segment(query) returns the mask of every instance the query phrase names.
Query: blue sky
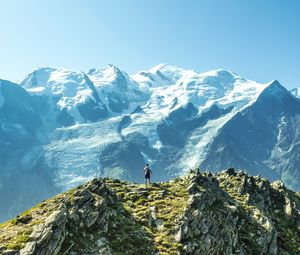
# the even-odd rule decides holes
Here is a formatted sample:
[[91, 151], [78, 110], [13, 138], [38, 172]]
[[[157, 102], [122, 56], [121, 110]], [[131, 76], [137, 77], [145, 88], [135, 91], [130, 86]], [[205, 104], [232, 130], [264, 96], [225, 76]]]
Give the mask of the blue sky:
[[143, 69], [148, 69], [160, 63], [168, 63], [202, 72], [220, 68], [231, 70], [244, 77], [264, 82], [277, 79], [288, 88], [300, 87], [300, 1], [294, 0], [281, 1], [277, 0], [253, 0], [249, 1], [235, 0], [181, 0], [104, 0], [0, 0], [0, 78], [18, 81], [35, 68], [41, 66], [51, 66], [87, 70], [93, 67], [101, 67], [109, 63], [113, 64], [131, 74]]

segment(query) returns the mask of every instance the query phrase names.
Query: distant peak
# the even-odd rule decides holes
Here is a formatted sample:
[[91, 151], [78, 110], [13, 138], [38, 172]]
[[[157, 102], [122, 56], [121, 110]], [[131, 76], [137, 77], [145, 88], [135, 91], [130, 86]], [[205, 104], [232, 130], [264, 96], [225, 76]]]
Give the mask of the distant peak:
[[181, 71], [185, 70], [182, 68], [177, 67], [177, 66], [164, 63], [160, 63], [162, 64], [159, 64], [153, 67], [149, 70], [150, 72], [155, 73], [158, 71], [162, 72], [165, 71], [170, 71], [183, 70]]
[[299, 99], [300, 95], [300, 88], [294, 88], [290, 90], [290, 93], [296, 97], [298, 97]]
[[88, 71], [88, 75], [101, 75], [106, 74], [118, 76], [123, 74], [123, 73], [117, 66], [110, 64], [109, 64], [99, 69], [93, 68]]
[[92, 75], [97, 71], [96, 68], [92, 68], [88, 70], [90, 71], [87, 72], [88, 75]]
[[38, 67], [34, 69], [32, 73], [45, 72], [50, 72], [58, 70], [57, 68], [46, 66], [42, 66], [44, 67]]
[[115, 69], [119, 70], [120, 69], [116, 66], [112, 64], [107, 64], [106, 67]]
[[26, 76], [43, 75], [51, 75], [51, 73], [55, 73], [68, 74], [79, 74], [83, 76], [84, 72], [82, 70], [78, 70], [62, 68], [57, 68], [45, 66], [43, 67], [39, 67], [35, 69], [30, 73]]
[[122, 73], [122, 71], [116, 66], [112, 64], [109, 64], [107, 65], [103, 68], [108, 69], [109, 69], [116, 73]]
[[165, 68], [169, 66], [171, 66], [165, 63], [160, 63], [162, 64], [159, 64], [151, 68], [150, 71], [155, 72], [158, 70], [164, 69]]
[[223, 69], [215, 69], [217, 70], [213, 70], [199, 74], [202, 76], [213, 76], [222, 78], [227, 77], [240, 77], [237, 74], [231, 71]]
[[276, 97], [281, 98], [285, 97], [286, 95], [290, 95], [290, 94], [287, 89], [280, 84], [279, 81], [275, 80], [274, 80], [265, 85], [267, 86], [265, 88], [262, 92], [260, 96], [260, 97], [263, 96], [269, 95], [268, 96], [272, 95]]
[[270, 82], [267, 84], [266, 90], [267, 89], [271, 89], [275, 91], [275, 90], [280, 91], [287, 91], [280, 83], [278, 80], [274, 80]]

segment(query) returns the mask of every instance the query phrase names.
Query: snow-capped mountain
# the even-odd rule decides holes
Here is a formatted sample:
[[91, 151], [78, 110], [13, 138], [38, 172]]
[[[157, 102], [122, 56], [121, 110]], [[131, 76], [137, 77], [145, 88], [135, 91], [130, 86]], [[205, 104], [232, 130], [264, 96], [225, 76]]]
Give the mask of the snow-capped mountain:
[[86, 123], [99, 121], [112, 116], [118, 114], [124, 110], [129, 110], [136, 103], [145, 101], [148, 97], [133, 80], [125, 73], [121, 71], [115, 66], [110, 65], [98, 70], [92, 69], [86, 74], [81, 71], [77, 71], [53, 68], [39, 68], [28, 75], [20, 84], [23, 87], [32, 95], [43, 95], [51, 99], [60, 113], [57, 117], [63, 126], [70, 126], [77, 123]]
[[[0, 218], [5, 218], [56, 192], [65, 190], [97, 176], [109, 176], [139, 182], [143, 180], [142, 170], [145, 163], [149, 162], [153, 168], [155, 181], [167, 180], [195, 167], [216, 171], [232, 166], [243, 169], [252, 174], [260, 174], [271, 179], [281, 178], [290, 188], [300, 189], [299, 139], [300, 101], [276, 81], [264, 84], [245, 79], [230, 71], [218, 70], [202, 73], [162, 64], [131, 76], [112, 65], [86, 72], [54, 68], [39, 68], [31, 73], [18, 85], [3, 80], [0, 84], [0, 150], [6, 153], [5, 158], [1, 159], [1, 174], [0, 193], [5, 195], [10, 188], [10, 181], [17, 176], [20, 181], [16, 190], [12, 191], [14, 198], [7, 199], [6, 208], [0, 208]], [[40, 196], [36, 196], [31, 192], [36, 186], [38, 190], [43, 183], [43, 191]], [[26, 192], [32, 195], [30, 202], [20, 196]], [[30, 184], [24, 180], [31, 175]], [[24, 136], [31, 142], [23, 142]], [[7, 214], [7, 206], [11, 210]], [[29, 139], [25, 134], [30, 133]]]
[[209, 156], [201, 164], [203, 168], [217, 169], [232, 165], [246, 169], [250, 169], [253, 174], [259, 174], [271, 179], [281, 179], [290, 186], [299, 189], [299, 180], [300, 176], [299, 167], [300, 122], [300, 101], [291, 95], [278, 81], [274, 81], [267, 86], [260, 94], [256, 101], [236, 114], [226, 123], [214, 139], [209, 148], [210, 150]]

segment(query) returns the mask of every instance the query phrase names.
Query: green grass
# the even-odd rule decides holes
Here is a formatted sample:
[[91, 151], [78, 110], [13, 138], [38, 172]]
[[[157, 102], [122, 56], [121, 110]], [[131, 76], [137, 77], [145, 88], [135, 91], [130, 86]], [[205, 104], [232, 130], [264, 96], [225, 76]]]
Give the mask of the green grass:
[[[129, 214], [134, 215], [135, 220], [147, 230], [153, 241], [152, 248], [160, 252], [160, 254], [180, 254], [182, 248], [182, 244], [176, 242], [174, 238], [175, 229], [183, 215], [188, 196], [186, 189], [186, 183], [181, 179], [177, 178], [172, 184], [168, 183], [158, 183], [146, 189], [144, 185], [132, 184], [130, 188], [126, 188], [127, 184], [125, 183], [121, 183], [117, 184], [110, 180], [108, 181], [108, 185], [114, 190], [119, 198], [122, 202], [124, 207], [128, 212]], [[150, 208], [155, 206], [157, 210], [156, 215], [157, 219], [163, 222], [162, 228], [158, 229], [155, 224], [149, 226]], [[145, 196], [144, 193], [139, 194], [139, 191], [148, 192], [148, 196]], [[122, 246], [123, 244], [117, 241], [116, 242], [116, 246]], [[124, 190], [132, 191], [131, 192], [124, 194]]]

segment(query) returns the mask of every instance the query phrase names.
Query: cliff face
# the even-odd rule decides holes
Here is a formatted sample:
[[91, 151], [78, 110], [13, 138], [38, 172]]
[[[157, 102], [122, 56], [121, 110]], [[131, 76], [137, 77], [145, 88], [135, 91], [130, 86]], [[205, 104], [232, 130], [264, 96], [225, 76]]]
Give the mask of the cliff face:
[[253, 177], [241, 172], [236, 172], [232, 168], [217, 174], [205, 173], [197, 171], [192, 171], [183, 178], [178, 178], [172, 181], [154, 184], [147, 189], [143, 185], [108, 179], [96, 179], [84, 185], [45, 201], [20, 215], [16, 218], [0, 225], [0, 254], [6, 255], [11, 254], [37, 254], [41, 255], [68, 254], [72, 255], [83, 254], [210, 254], [300, 254], [300, 194], [290, 191], [280, 182], [270, 182], [258, 176]]

